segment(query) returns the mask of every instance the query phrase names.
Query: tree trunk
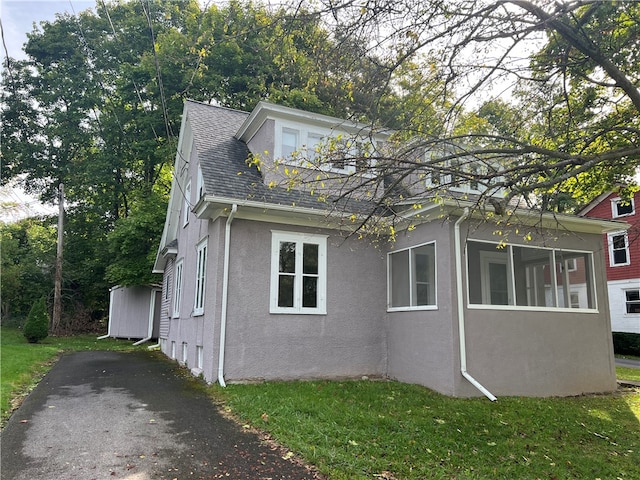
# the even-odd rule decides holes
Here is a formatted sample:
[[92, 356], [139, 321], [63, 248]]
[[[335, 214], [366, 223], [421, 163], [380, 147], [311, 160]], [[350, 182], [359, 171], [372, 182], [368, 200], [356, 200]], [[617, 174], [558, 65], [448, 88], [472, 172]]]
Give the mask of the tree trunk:
[[58, 200], [59, 204], [57, 247], [56, 262], [54, 285], [54, 299], [52, 319], [51, 330], [51, 334], [55, 335], [59, 334], [60, 328], [62, 309], [62, 277], [63, 255], [64, 214], [64, 185], [60, 181], [59, 190], [59, 196]]

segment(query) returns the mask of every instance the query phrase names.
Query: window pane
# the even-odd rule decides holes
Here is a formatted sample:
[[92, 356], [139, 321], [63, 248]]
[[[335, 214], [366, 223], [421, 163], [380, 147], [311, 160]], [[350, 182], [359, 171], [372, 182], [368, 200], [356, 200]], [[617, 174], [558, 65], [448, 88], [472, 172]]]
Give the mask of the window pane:
[[621, 201], [616, 203], [617, 216], [627, 215], [633, 213], [633, 206], [631, 202], [625, 203]]
[[316, 244], [306, 244], [306, 242], [303, 246], [303, 274], [318, 274], [318, 254], [319, 246]]
[[279, 275], [278, 296], [278, 307], [294, 307], [294, 277], [290, 275]]
[[303, 307], [313, 308], [317, 307], [317, 287], [318, 277], [303, 276]]
[[285, 157], [291, 156], [293, 152], [297, 151], [298, 137], [298, 133], [296, 130], [288, 129], [284, 128], [282, 132], [282, 156]]
[[296, 243], [292, 242], [280, 242], [279, 267], [279, 272], [286, 273], [295, 273], [295, 257]]
[[[593, 290], [590, 258], [589, 254], [573, 252], [557, 251], [556, 256], [557, 291], [559, 307], [570, 308], [594, 308], [595, 304], [593, 297]], [[575, 264], [575, 270], [567, 268]]]
[[412, 305], [422, 306], [425, 305], [435, 305], [435, 244], [429, 244], [410, 250], [413, 254], [413, 279], [415, 287], [412, 301]]
[[470, 241], [467, 245], [468, 269], [469, 299], [470, 303], [475, 304], [504, 305], [512, 304], [511, 283], [510, 279], [509, 248], [497, 248], [497, 244], [488, 244]]
[[391, 307], [401, 307], [410, 305], [409, 272], [409, 250], [396, 253], [389, 255], [390, 268]]
[[508, 284], [507, 263], [489, 262], [488, 265], [489, 280], [490, 304], [495, 305], [508, 305]]
[[623, 264], [627, 263], [627, 254], [626, 249], [622, 249], [620, 250], [614, 250], [613, 255], [614, 260], [614, 264], [618, 265], [619, 264]]
[[635, 314], [640, 313], [640, 290], [630, 290], [625, 292], [626, 298], [626, 312], [631, 314]]
[[555, 297], [552, 286], [552, 252], [549, 250], [512, 246], [514, 268], [516, 299], [516, 304], [524, 306], [555, 306]]
[[640, 290], [629, 290], [631, 291], [626, 291], [626, 300], [629, 301], [640, 301]]

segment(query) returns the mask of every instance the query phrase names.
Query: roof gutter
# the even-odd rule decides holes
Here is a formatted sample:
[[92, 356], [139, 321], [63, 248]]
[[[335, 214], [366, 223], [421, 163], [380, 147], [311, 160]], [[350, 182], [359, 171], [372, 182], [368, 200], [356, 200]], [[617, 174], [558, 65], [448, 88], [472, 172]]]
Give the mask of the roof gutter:
[[467, 363], [465, 331], [465, 320], [462, 273], [462, 252], [460, 234], [460, 224], [470, 216], [470, 211], [466, 207], [461, 217], [455, 222], [454, 229], [455, 262], [456, 272], [456, 280], [458, 320], [458, 325], [460, 356], [460, 368], [461, 373], [468, 381], [488, 398], [492, 401], [497, 401], [496, 397], [467, 372]]
[[227, 387], [224, 378], [225, 345], [226, 335], [227, 309], [228, 301], [229, 260], [230, 252], [230, 240], [231, 226], [239, 205], [234, 203], [225, 225], [225, 240], [224, 249], [223, 272], [222, 298], [221, 317], [219, 353], [218, 366], [218, 382], [223, 387]]

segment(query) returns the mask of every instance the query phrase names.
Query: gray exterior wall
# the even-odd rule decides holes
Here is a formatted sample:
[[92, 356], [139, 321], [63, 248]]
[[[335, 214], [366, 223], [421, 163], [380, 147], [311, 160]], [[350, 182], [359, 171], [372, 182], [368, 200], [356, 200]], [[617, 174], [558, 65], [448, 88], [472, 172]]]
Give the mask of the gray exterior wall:
[[[521, 309], [476, 309], [465, 307], [467, 356], [468, 372], [495, 395], [549, 396], [576, 395], [581, 393], [611, 391], [616, 389], [615, 372], [604, 261], [600, 235], [560, 233], [554, 230], [526, 245], [543, 244], [547, 247], [593, 251], [595, 270], [595, 284], [598, 312], [536, 311]], [[458, 374], [453, 395], [460, 396], [480, 394]], [[489, 227], [473, 227], [468, 236], [474, 239], [496, 240]], [[467, 233], [463, 228], [462, 237]]]
[[332, 233], [253, 221], [235, 220], [232, 225], [228, 314], [225, 377], [229, 381], [264, 379], [286, 379], [334, 377], [377, 376], [386, 374], [386, 338], [384, 326], [385, 306], [385, 256], [366, 242], [334, 236], [329, 237], [327, 249], [327, 315], [269, 314], [271, 230], [319, 233]]
[[432, 241], [436, 241], [437, 310], [388, 312], [387, 330], [388, 340], [388, 373], [390, 377], [404, 382], [420, 384], [445, 394], [451, 395], [455, 394], [455, 386], [456, 366], [458, 357], [457, 326], [453, 321], [455, 309], [455, 285], [452, 229], [450, 224], [436, 221], [421, 225], [411, 232], [404, 233], [399, 235], [393, 249], [398, 250]]

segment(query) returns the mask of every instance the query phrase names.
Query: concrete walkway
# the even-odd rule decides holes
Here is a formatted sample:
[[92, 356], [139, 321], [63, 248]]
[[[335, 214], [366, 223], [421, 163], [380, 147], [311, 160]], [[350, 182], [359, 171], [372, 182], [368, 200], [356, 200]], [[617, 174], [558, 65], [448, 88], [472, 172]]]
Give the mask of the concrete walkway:
[[308, 469], [289, 460], [281, 450], [260, 441], [258, 437], [222, 416], [206, 395], [179, 375], [170, 363], [149, 353], [84, 352], [65, 356], [57, 363], [11, 417], [1, 434], [1, 480], [86, 480], [115, 479], [138, 480], [163, 479], [286, 479], [299, 480], [320, 478]]

